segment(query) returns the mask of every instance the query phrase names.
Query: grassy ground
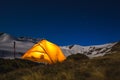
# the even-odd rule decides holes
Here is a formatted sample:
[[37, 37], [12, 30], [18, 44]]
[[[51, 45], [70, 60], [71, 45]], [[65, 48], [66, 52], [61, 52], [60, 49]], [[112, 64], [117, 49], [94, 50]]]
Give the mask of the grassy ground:
[[102, 57], [92, 58], [94, 59], [87, 59], [89, 58], [85, 56], [80, 54], [72, 55], [67, 58], [63, 63], [59, 63], [52, 65], [45, 65], [32, 62], [24, 60], [17, 59], [13, 60], [6, 60], [0, 59], [0, 80], [120, 80], [120, 52], [118, 51], [119, 52], [115, 52], [112, 54], [106, 55]]

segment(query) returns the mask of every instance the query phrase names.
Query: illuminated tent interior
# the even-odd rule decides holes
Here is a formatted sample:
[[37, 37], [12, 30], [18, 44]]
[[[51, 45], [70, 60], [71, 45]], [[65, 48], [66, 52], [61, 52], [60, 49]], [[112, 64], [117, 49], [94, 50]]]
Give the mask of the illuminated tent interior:
[[57, 62], [61, 62], [65, 60], [66, 58], [62, 52], [59, 46], [56, 45], [44, 39], [40, 41], [36, 44], [23, 55], [22, 58], [23, 59], [31, 60], [32, 61], [44, 63], [53, 64]]

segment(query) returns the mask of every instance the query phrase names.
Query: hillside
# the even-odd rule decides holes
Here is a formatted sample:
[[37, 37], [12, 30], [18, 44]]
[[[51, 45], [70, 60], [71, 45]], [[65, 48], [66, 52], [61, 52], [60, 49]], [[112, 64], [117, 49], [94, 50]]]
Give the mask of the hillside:
[[0, 59], [0, 65], [1, 63], [0, 70], [0, 80], [119, 80], [120, 78], [120, 51], [117, 51], [112, 54], [108, 54], [102, 57], [98, 57], [91, 59], [90, 60], [87, 56], [80, 54], [75, 54], [67, 57], [67, 58], [63, 63], [59, 63], [52, 65], [46, 65], [34, 63], [29, 61], [22, 60], [16, 59], [18, 60], [6, 60]]

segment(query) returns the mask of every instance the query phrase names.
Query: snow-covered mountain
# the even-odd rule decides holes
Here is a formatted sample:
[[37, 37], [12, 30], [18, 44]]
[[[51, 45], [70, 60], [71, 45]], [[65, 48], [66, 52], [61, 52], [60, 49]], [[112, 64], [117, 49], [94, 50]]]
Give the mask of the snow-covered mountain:
[[6, 33], [0, 33], [0, 57], [7, 58], [13, 58], [14, 46], [14, 41], [16, 45], [16, 50], [15, 48], [16, 52], [16, 57], [19, 57], [24, 53], [30, 48], [34, 45], [34, 43], [29, 41], [21, 41], [16, 38], [15, 38], [10, 35]]
[[[14, 41], [16, 45], [16, 57], [20, 57], [22, 55], [37, 42], [41, 39], [36, 39], [24, 37], [21, 37], [17, 38], [13, 37], [10, 35], [6, 33], [0, 33], [0, 57], [3, 58], [12, 58], [14, 57], [13, 53], [14, 55]], [[78, 54], [76, 53], [84, 54], [91, 58], [93, 57], [102, 56], [111, 52], [112, 47], [113, 47], [119, 42], [114, 42], [116, 43], [110, 43], [101, 45], [85, 46], [76, 45], [64, 46], [61, 47], [62, 50], [66, 57], [67, 56], [68, 56], [72, 54]]]
[[84, 54], [91, 58], [93, 57], [102, 56], [106, 54], [112, 53], [111, 52], [111, 50], [114, 45], [118, 43], [119, 42], [115, 42], [113, 43], [109, 43], [101, 45], [98, 45], [86, 46], [75, 45], [65, 46], [61, 47], [61, 48], [65, 54], [67, 56], [68, 56], [72, 54], [78, 54], [76, 53]]

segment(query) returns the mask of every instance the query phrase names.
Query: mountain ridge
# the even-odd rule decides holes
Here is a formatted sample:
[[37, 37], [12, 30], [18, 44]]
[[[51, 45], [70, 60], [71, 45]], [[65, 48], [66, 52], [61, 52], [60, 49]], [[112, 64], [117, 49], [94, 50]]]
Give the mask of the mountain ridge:
[[[4, 58], [8, 57], [7, 58], [11, 57], [10, 58], [12, 57], [13, 59], [13, 46], [15, 41], [16, 45], [16, 53], [19, 54], [19, 56], [15, 56], [17, 57], [20, 57], [23, 55], [21, 54], [23, 54], [37, 42], [41, 40], [41, 38], [35, 38], [37, 39], [33, 38], [25, 37], [20, 37], [16, 38], [6, 33], [0, 33], [0, 57]], [[111, 52], [112, 48], [115, 44], [116, 47], [116, 44], [120, 45], [120, 44], [117, 43], [120, 43], [120, 42], [115, 42], [113, 43], [108, 43], [100, 45], [84, 46], [79, 45], [75, 44], [75, 45], [64, 46], [60, 46], [61, 48], [61, 49], [66, 57], [73, 54], [77, 54], [78, 53], [83, 54], [91, 58], [106, 55], [104, 54], [109, 54]], [[7, 55], [5, 55], [6, 53], [4, 52], [7, 52]], [[9, 57], [8, 55], [9, 52]], [[22, 55], [20, 56], [20, 55], [20, 54]]]
[[[72, 54], [77, 54], [77, 53], [84, 54], [89, 57], [92, 58], [92, 57], [102, 56], [109, 53], [114, 45], [117, 44], [118, 42], [114, 42], [114, 43], [107, 43], [107, 44], [102, 44], [102, 45], [92, 45], [92, 46], [80, 46], [80, 45], [72, 45], [72, 47], [71, 46], [66, 46], [66, 47], [65, 46], [60, 48], [62, 48], [64, 53], [68, 53], [66, 54], [68, 56]], [[69, 52], [66, 52], [66, 50], [69, 50]], [[69, 53], [71, 51], [72, 53]], [[68, 54], [68, 55], [67, 54]]]

